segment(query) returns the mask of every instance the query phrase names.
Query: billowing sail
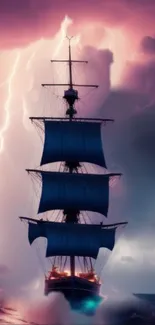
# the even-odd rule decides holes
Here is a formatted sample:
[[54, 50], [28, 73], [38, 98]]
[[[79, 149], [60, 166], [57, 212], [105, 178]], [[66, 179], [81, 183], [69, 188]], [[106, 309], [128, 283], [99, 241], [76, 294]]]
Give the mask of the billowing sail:
[[102, 150], [101, 129], [101, 122], [95, 122], [73, 121], [64, 121], [44, 120], [45, 132], [45, 137], [43, 153], [41, 161], [41, 165], [45, 164], [60, 161], [75, 162], [86, 162], [96, 164], [105, 168], [106, 166], [103, 149]]
[[47, 237], [47, 244], [46, 257], [55, 256], [84, 256], [91, 257], [95, 259], [97, 258], [98, 252], [101, 247], [104, 247], [112, 251], [115, 243], [115, 234], [116, 228], [106, 229], [99, 225], [73, 224], [54, 222], [50, 222], [42, 221], [37, 223], [33, 223], [29, 222], [29, 240], [30, 244], [39, 237]]
[[91, 211], [100, 213], [106, 216], [108, 212], [109, 198], [109, 178], [112, 174], [100, 175], [94, 174], [64, 173], [58, 172], [36, 171], [41, 174], [42, 178], [42, 191], [38, 213], [45, 212], [51, 210], [67, 210], [67, 209], [75, 211]]

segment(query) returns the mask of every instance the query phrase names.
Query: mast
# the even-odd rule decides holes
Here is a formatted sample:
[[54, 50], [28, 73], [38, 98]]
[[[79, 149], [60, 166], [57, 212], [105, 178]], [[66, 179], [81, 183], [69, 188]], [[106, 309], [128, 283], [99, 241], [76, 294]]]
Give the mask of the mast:
[[[71, 47], [70, 42], [72, 37], [70, 38], [67, 37], [69, 41], [69, 89], [73, 91], [74, 91], [73, 87], [72, 76], [72, 69], [71, 52]], [[71, 276], [75, 276], [75, 256], [70, 256], [70, 268]], [[70, 119], [71, 122], [74, 115], [74, 110], [73, 105], [75, 104], [71, 105], [71, 102], [70, 104], [69, 111], [68, 111]], [[76, 213], [75, 215], [75, 219], [71, 219], [71, 222], [78, 222]], [[73, 171], [72, 167], [69, 163], [69, 172], [72, 173]], [[66, 218], [66, 223], [69, 216], [70, 217], [67, 213]]]
[[71, 90], [73, 88], [72, 83], [72, 68], [71, 53], [71, 48], [70, 41], [72, 37], [70, 38], [67, 37], [69, 41], [69, 85]]
[[[64, 92], [64, 99], [65, 99], [69, 106], [65, 114], [69, 116], [70, 123], [73, 119], [75, 114], [77, 113], [74, 107], [74, 105], [75, 101], [79, 99], [78, 96], [78, 91], [73, 88], [72, 68], [72, 64], [73, 62], [84, 63], [88, 63], [88, 61], [72, 60], [71, 51], [71, 40], [73, 36], [69, 38], [70, 37], [66, 36], [69, 42], [69, 55], [68, 60], [51, 60], [51, 62], [66, 62], [68, 63], [69, 71], [69, 79], [68, 88], [69, 89]], [[65, 222], [68, 223], [78, 223], [78, 219], [79, 211], [72, 211], [74, 212], [68, 211], [64, 211], [65, 218]], [[66, 166], [70, 175], [75, 170], [77, 173], [78, 171], [79, 162], [77, 162], [77, 166], [71, 162], [66, 162]], [[70, 257], [70, 270], [71, 276], [75, 276], [75, 256], [73, 255], [71, 256]], [[86, 87], [93, 87], [97, 88], [99, 86], [97, 85], [79, 85], [77, 86]], [[43, 84], [43, 86], [54, 86], [56, 85], [63, 86], [63, 84]]]
[[72, 63], [88, 63], [88, 61], [82, 60], [72, 60], [71, 53], [71, 39], [74, 37], [70, 37], [66, 36], [69, 42], [69, 55], [68, 60], [51, 60], [51, 62], [64, 62], [68, 63], [69, 69], [69, 80], [68, 84], [42, 84], [43, 87], [48, 86], [68, 86], [68, 90], [65, 91], [64, 94], [63, 98], [65, 99], [69, 106], [66, 112], [66, 115], [68, 115], [70, 120], [71, 121], [76, 113], [77, 113], [74, 107], [74, 105], [75, 101], [79, 99], [78, 95], [78, 91], [73, 88], [74, 86], [81, 87], [85, 87], [98, 88], [98, 85], [73, 84], [72, 73]]

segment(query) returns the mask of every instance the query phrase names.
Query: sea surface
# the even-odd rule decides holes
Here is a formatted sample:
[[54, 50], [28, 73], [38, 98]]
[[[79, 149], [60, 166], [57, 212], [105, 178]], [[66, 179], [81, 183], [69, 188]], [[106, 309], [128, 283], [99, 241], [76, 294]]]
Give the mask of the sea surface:
[[[115, 325], [155, 325], [155, 295], [146, 295], [144, 294], [138, 297], [140, 303], [135, 306], [131, 305], [124, 307], [117, 307], [117, 305], [111, 305], [110, 309], [107, 311], [108, 317], [105, 318], [104, 307], [103, 310], [103, 324], [101, 320], [102, 316], [102, 313], [100, 313], [100, 319], [99, 324], [93, 321], [90, 316], [90, 322], [87, 318], [87, 323], [85, 324], [85, 320], [82, 324], [82, 319], [80, 319], [79, 325]], [[21, 325], [25, 324], [36, 325], [36, 322], [28, 322], [20, 317], [20, 313], [16, 310], [12, 308], [8, 307], [0, 307], [0, 325], [11, 324], [17, 324], [15, 325], [21, 324]], [[62, 325], [60, 324], [54, 324], [57, 325]], [[142, 305], [140, 304], [142, 300]], [[77, 323], [76, 321], [76, 325], [78, 325]]]
[[21, 325], [24, 324], [28, 324], [27, 322], [20, 318], [20, 316], [19, 312], [11, 308], [5, 307], [1, 307], [0, 310], [0, 324], [18, 324], [16, 325], [21, 324]]

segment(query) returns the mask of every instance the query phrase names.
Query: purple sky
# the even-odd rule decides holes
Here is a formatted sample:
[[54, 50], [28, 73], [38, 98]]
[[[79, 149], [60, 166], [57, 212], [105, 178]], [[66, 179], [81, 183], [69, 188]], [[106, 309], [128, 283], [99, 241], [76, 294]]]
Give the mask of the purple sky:
[[[55, 35], [60, 29], [60, 25], [66, 14], [74, 21], [70, 29], [75, 35], [80, 32], [82, 48], [80, 53], [75, 50], [73, 54], [79, 58], [88, 59], [90, 63], [86, 70], [80, 69], [75, 71], [76, 81], [99, 83], [100, 87], [99, 91], [82, 98], [79, 110], [85, 114], [89, 114], [97, 116], [114, 117], [116, 121], [114, 125], [106, 128], [104, 132], [105, 144], [105, 149], [107, 153], [109, 168], [123, 172], [123, 178], [119, 190], [115, 190], [112, 199], [112, 206], [110, 210], [110, 220], [129, 220], [129, 225], [121, 242], [127, 247], [122, 253], [122, 260], [115, 259], [103, 274], [104, 279], [109, 283], [124, 290], [149, 291], [155, 291], [154, 270], [154, 261], [155, 253], [154, 249], [155, 205], [154, 195], [155, 159], [154, 149], [155, 135], [154, 127], [155, 113], [155, 34], [154, 26], [155, 2], [150, 0], [116, 0], [72, 1], [29, 0], [25, 1], [17, 0], [0, 0], [0, 7], [0, 93], [1, 99], [0, 120], [1, 130], [3, 128], [6, 116], [5, 107], [10, 109], [10, 119], [4, 134], [4, 149], [0, 156], [1, 183], [0, 190], [1, 231], [0, 235], [2, 248], [1, 257], [2, 270], [7, 266], [11, 271], [9, 279], [2, 274], [1, 282], [10, 288], [19, 284], [20, 288], [30, 283], [39, 273], [35, 252], [30, 249], [27, 243], [27, 235], [26, 228], [22, 227], [17, 219], [18, 215], [33, 215], [34, 211], [31, 207], [32, 189], [29, 180], [24, 171], [25, 168], [38, 166], [41, 153], [41, 145], [36, 134], [26, 121], [31, 114], [40, 115], [47, 106], [49, 111], [48, 101], [57, 108], [58, 115], [62, 114], [60, 101], [46, 92], [41, 102], [40, 82], [53, 81], [53, 71], [49, 64], [53, 52], [58, 44]], [[120, 73], [119, 91], [110, 94], [110, 69], [114, 78]], [[11, 88], [10, 98], [8, 102], [9, 84], [3, 84], [10, 75], [19, 53], [19, 60]], [[108, 52], [105, 47], [99, 51], [100, 42], [105, 41], [106, 27], [117, 33], [109, 37], [110, 43]], [[51, 40], [32, 44], [29, 49], [30, 42], [34, 42], [43, 38]], [[65, 44], [59, 56], [65, 53]], [[31, 58], [32, 62], [29, 69], [28, 63]]]
[[100, 22], [107, 25], [122, 26], [128, 29], [135, 37], [135, 33], [141, 34], [146, 33], [153, 32], [155, 8], [155, 4], [153, 0], [139, 0], [141, 1], [133, 0], [97, 0], [75, 1], [57, 0], [55, 3], [50, 0], [29, 0], [25, 1], [15, 0], [1, 0], [0, 5], [0, 33], [2, 46], [11, 46], [28, 43], [30, 40], [34, 40], [44, 36], [48, 36], [51, 37], [57, 30], [62, 20], [66, 14], [74, 20], [75, 24], [74, 28], [80, 28], [80, 25], [84, 23]]

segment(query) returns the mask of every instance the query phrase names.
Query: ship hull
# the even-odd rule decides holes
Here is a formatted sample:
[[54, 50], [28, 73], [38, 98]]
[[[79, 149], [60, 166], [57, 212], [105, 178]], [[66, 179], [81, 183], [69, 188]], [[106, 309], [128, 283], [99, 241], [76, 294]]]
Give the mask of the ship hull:
[[100, 288], [100, 284], [93, 282], [91, 282], [85, 279], [74, 276], [74, 277], [68, 276], [70, 277], [64, 277], [60, 279], [46, 279], [45, 282], [45, 295], [47, 295], [53, 292], [59, 292], [63, 293], [65, 297], [68, 301], [72, 309], [83, 313], [91, 315], [94, 314], [96, 309], [102, 300], [102, 298], [99, 294]]

